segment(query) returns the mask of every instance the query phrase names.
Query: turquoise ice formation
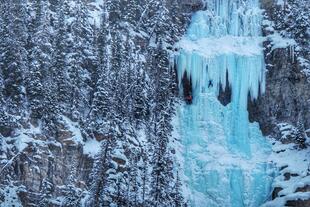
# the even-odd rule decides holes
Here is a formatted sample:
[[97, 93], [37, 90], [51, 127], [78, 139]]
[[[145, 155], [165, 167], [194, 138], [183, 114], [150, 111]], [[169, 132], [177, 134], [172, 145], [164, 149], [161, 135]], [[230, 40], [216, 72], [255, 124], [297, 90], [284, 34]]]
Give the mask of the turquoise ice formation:
[[[191, 77], [193, 90], [193, 103], [189, 105], [184, 103], [178, 108], [175, 129], [181, 140], [182, 148], [181, 153], [182, 161], [181, 166], [183, 170], [186, 193], [190, 206], [197, 207], [253, 207], [260, 206], [270, 197], [271, 185], [275, 171], [271, 163], [267, 162], [271, 149], [270, 143], [262, 134], [257, 123], [249, 123], [247, 105], [249, 97], [253, 100], [265, 91], [265, 70], [261, 28], [262, 14], [258, 0], [206, 0], [206, 10], [196, 12], [193, 16], [186, 34], [177, 45], [180, 49], [179, 53], [175, 56], [180, 90], [182, 94], [182, 78], [185, 72]], [[217, 99], [221, 86], [224, 90], [227, 83], [231, 89], [231, 102], [225, 107]]]

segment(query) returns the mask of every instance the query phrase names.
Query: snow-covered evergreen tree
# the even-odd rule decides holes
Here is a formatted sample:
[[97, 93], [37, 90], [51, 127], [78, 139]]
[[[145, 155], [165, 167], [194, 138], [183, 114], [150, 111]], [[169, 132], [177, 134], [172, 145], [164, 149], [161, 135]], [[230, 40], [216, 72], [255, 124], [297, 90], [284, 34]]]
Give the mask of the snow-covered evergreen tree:
[[26, 25], [27, 16], [26, 11], [26, 1], [22, 0], [14, 0], [3, 4], [2, 8], [1, 6], [2, 11], [3, 27], [2, 31], [4, 36], [1, 37], [1, 57], [0, 62], [2, 71], [2, 75], [4, 80], [4, 89], [3, 91], [6, 98], [7, 104], [8, 109], [10, 113], [16, 114], [21, 114], [22, 111], [25, 92], [24, 87], [24, 75], [26, 74], [27, 62], [27, 54], [26, 43], [28, 35]]
[[298, 120], [297, 126], [296, 141], [299, 145], [301, 148], [305, 148], [307, 146], [305, 145], [306, 139], [305, 130], [304, 126], [304, 122], [301, 115], [299, 115]]
[[[20, 180], [29, 185], [27, 178], [20, 179], [26, 171], [31, 174], [36, 186], [21, 193], [23, 202], [39, 206], [57, 205], [76, 206], [86, 202], [88, 206], [158, 206], [164, 202], [173, 206], [178, 198], [174, 189], [175, 177], [173, 160], [169, 144], [171, 135], [171, 118], [173, 114], [173, 85], [171, 79], [175, 75], [169, 67], [168, 55], [166, 48], [176, 37], [182, 35], [178, 27], [171, 26], [167, 21], [174, 21], [172, 10], [177, 9], [178, 5], [166, 0], [154, 1], [121, 0], [113, 1], [103, 1], [101, 7], [97, 7], [97, 1], [75, 0], [14, 0], [10, 1], [0, 0], [0, 161], [0, 167], [7, 176], [0, 176], [0, 192], [8, 183], [20, 190]], [[79, 186], [77, 180], [72, 178], [76, 174], [68, 170], [75, 159], [61, 167], [55, 165], [71, 159], [66, 153], [75, 148], [77, 153], [84, 153], [86, 142], [100, 144], [100, 150], [95, 159], [81, 155], [88, 166], [84, 173], [92, 172], [90, 176], [83, 174], [83, 187]], [[100, 17], [101, 25], [93, 24], [95, 15]], [[59, 175], [54, 173], [60, 169], [67, 169]], [[40, 168], [43, 163], [49, 166]], [[89, 199], [85, 201], [86, 194]]]
[[30, 52], [29, 73], [27, 79], [27, 84], [26, 89], [28, 96], [30, 106], [31, 110], [31, 116], [35, 118], [41, 118], [45, 112], [45, 98], [47, 94], [46, 91], [50, 86], [46, 78], [50, 76], [51, 60], [53, 51], [52, 50], [52, 42], [51, 25], [49, 25], [50, 20], [49, 19], [50, 12], [48, 2], [40, 0], [36, 2], [34, 12], [35, 10], [35, 18], [34, 22], [35, 28], [32, 35], [30, 43], [31, 47]]
[[172, 186], [170, 185], [174, 179], [173, 174], [173, 163], [172, 159], [171, 152], [168, 145], [170, 141], [172, 127], [171, 122], [171, 113], [169, 104], [172, 98], [171, 93], [169, 74], [169, 68], [166, 63], [167, 59], [166, 55], [162, 49], [163, 45], [161, 41], [155, 52], [155, 56], [154, 58], [158, 60], [158, 65], [156, 69], [156, 76], [154, 77], [155, 83], [154, 93], [155, 99], [155, 107], [153, 108], [152, 127], [153, 134], [154, 138], [152, 138], [151, 142], [151, 146], [154, 146], [152, 158], [151, 162], [153, 166], [151, 182], [151, 186], [150, 197], [152, 205], [159, 206], [163, 202], [167, 203], [167, 205], [172, 205], [173, 200], [172, 195]]

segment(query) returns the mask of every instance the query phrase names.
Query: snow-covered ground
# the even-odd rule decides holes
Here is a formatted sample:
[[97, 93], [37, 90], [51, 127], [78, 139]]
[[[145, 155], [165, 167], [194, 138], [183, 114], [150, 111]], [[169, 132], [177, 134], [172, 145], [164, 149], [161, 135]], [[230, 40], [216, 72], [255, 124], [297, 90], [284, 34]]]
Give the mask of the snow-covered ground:
[[18, 207], [22, 207], [21, 201], [20, 200], [17, 194], [20, 190], [19, 188], [12, 185], [13, 186], [8, 185], [10, 186], [6, 186], [3, 190], [0, 188], [0, 194], [4, 196], [3, 200], [4, 201], [0, 203], [0, 207], [12, 207], [10, 206]]
[[272, 139], [272, 149], [273, 151], [269, 158], [269, 161], [275, 164], [278, 170], [277, 176], [275, 178], [272, 184], [273, 188], [283, 189], [278, 192], [278, 197], [271, 201], [266, 202], [263, 206], [266, 207], [277, 207], [285, 205], [286, 201], [293, 200], [301, 200], [310, 199], [310, 192], [302, 192], [297, 188], [301, 189], [307, 186], [310, 186], [310, 148], [301, 149], [294, 144], [283, 144], [280, 142]]

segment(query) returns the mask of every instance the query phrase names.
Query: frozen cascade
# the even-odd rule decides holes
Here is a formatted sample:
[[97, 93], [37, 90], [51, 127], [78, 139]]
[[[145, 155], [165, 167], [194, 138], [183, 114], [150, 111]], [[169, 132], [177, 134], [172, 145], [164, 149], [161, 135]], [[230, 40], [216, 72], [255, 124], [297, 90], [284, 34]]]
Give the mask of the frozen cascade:
[[[182, 141], [182, 167], [190, 206], [210, 207], [214, 206], [225, 207], [259, 206], [270, 197], [271, 185], [275, 171], [272, 165], [267, 162], [271, 149], [270, 143], [262, 134], [257, 123], [249, 123], [247, 107], [248, 97], [254, 99], [265, 90], [265, 71], [262, 44], [261, 28], [262, 12], [259, 7], [259, 0], [206, 0], [206, 10], [195, 13], [186, 35], [177, 45], [180, 49], [179, 53], [175, 56], [181, 92], [182, 88], [181, 82], [185, 72], [191, 78], [193, 94], [193, 103], [189, 105], [184, 103], [178, 109], [175, 125], [176, 132]], [[217, 99], [220, 89], [226, 87], [226, 81], [232, 90], [231, 101], [227, 106], [223, 106]]]

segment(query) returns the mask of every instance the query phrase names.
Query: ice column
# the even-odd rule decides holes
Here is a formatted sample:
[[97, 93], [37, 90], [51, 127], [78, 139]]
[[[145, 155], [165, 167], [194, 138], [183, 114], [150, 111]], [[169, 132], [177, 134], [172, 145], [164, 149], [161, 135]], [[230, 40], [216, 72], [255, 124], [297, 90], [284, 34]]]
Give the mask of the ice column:
[[[186, 183], [187, 195], [191, 206], [231, 206], [235, 207], [250, 206], [259, 206], [268, 198], [273, 177], [273, 167], [266, 161], [271, 149], [267, 140], [262, 136], [257, 123], [249, 123], [247, 107], [248, 97], [255, 100], [265, 89], [265, 71], [261, 31], [262, 12], [259, 7], [259, 0], [206, 0], [206, 10], [197, 12], [193, 15], [191, 23], [185, 36], [177, 45], [181, 49], [175, 58], [180, 86], [180, 90], [182, 93], [182, 78], [185, 72], [191, 77], [193, 90], [193, 101], [191, 105], [184, 104], [179, 107], [175, 126], [176, 130], [182, 141], [182, 150], [184, 178]], [[227, 79], [232, 92], [231, 103], [226, 106], [221, 105], [217, 99], [221, 87], [225, 88]]]

